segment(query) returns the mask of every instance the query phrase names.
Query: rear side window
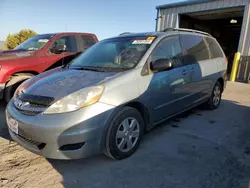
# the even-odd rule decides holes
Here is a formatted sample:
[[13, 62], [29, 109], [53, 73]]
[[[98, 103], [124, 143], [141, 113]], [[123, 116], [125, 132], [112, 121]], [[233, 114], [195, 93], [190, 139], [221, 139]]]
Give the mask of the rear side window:
[[86, 36], [82, 35], [80, 36], [76, 36], [78, 37], [78, 41], [79, 51], [84, 51], [95, 44], [96, 43], [95, 39], [91, 36]]
[[188, 54], [194, 57], [197, 61], [201, 61], [205, 60], [210, 59], [209, 56], [209, 52], [207, 47], [203, 39], [203, 37], [196, 35], [182, 35], [183, 48], [187, 51]]
[[215, 39], [211, 38], [205, 37], [205, 39], [207, 43], [207, 44], [209, 47], [210, 52], [212, 60], [214, 58], [224, 57], [223, 53]]

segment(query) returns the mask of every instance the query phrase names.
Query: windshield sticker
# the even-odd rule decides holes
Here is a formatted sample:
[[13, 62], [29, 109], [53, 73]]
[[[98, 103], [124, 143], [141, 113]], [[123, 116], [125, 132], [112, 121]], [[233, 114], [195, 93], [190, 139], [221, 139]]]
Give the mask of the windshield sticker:
[[152, 41], [156, 38], [154, 37], [148, 37], [147, 40], [150, 40]]
[[147, 37], [147, 39], [141, 40], [134, 40], [132, 44], [151, 44], [155, 38], [156, 37], [154, 37], [150, 36], [152, 37]]
[[31, 47], [27, 49], [30, 50], [32, 51], [33, 50], [38, 50], [38, 48]]
[[46, 43], [50, 40], [46, 39], [39, 39], [38, 42], [41, 42]]
[[154, 41], [151, 40], [134, 40], [132, 44], [150, 44]]

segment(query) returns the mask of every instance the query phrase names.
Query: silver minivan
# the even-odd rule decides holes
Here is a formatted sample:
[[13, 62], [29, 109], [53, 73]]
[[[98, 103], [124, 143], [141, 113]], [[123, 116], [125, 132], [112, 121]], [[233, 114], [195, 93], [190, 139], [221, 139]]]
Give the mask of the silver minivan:
[[9, 103], [6, 110], [6, 116], [10, 134], [14, 140], [28, 150], [48, 158], [63, 159], [74, 159], [88, 157], [95, 154], [104, 153], [108, 156], [115, 159], [123, 159], [134, 153], [138, 147], [144, 133], [163, 121], [205, 102], [210, 109], [215, 109], [219, 107], [221, 100], [221, 96], [226, 84], [227, 59], [217, 41], [209, 34], [193, 30], [177, 29], [168, 29], [164, 32], [137, 33], [125, 34], [99, 42], [76, 58], [68, 65], [48, 71], [26, 81], [18, 88], [13, 98]]

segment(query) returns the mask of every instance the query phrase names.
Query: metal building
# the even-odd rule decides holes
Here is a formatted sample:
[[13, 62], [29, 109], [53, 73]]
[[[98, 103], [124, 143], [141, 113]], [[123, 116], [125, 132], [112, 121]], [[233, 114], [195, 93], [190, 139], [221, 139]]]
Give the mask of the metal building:
[[250, 16], [250, 0], [190, 0], [186, 1], [162, 5], [156, 7], [157, 11], [156, 26], [156, 30], [159, 31], [169, 27], [175, 28], [176, 27], [184, 28], [195, 29], [207, 32], [212, 34], [218, 40], [229, 59], [230, 64], [232, 65], [232, 60], [234, 55], [237, 51], [241, 53], [242, 56], [250, 56], [250, 26], [249, 22]]

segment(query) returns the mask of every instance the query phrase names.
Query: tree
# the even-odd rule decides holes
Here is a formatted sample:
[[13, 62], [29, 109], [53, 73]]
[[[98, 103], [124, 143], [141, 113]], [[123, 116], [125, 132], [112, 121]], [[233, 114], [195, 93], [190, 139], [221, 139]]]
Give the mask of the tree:
[[7, 37], [7, 38], [4, 45], [6, 49], [12, 49], [16, 47], [19, 43], [19, 41], [17, 37], [17, 34], [9, 34]]
[[38, 34], [35, 31], [27, 29], [24, 30], [22, 30], [19, 32], [14, 34], [10, 34], [8, 35], [6, 40], [5, 43], [5, 48], [9, 49], [13, 49], [24, 41], [31, 37], [35, 36], [36, 35]]

